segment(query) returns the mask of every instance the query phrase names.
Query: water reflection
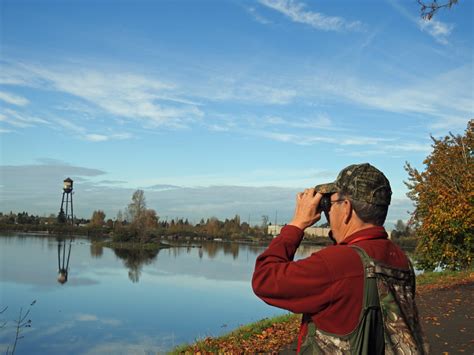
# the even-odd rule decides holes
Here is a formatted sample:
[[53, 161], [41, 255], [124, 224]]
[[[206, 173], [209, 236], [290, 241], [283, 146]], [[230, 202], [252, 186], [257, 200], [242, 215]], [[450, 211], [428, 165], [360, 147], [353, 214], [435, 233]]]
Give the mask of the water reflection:
[[[60, 240], [49, 236], [13, 235], [0, 237], [0, 259], [2, 271], [0, 275], [0, 312], [2, 303], [9, 306], [9, 311], [18, 310], [33, 299], [42, 301], [34, 309], [35, 326], [26, 333], [20, 344], [19, 353], [30, 354], [42, 353], [52, 355], [68, 353], [72, 355], [88, 353], [163, 353], [179, 343], [188, 342], [205, 335], [219, 335], [237, 326], [277, 314], [281, 311], [271, 307], [258, 300], [254, 295], [250, 283], [256, 257], [265, 249], [265, 245], [192, 240], [187, 244], [158, 251], [136, 250], [113, 250], [107, 247], [102, 248], [89, 240], [75, 237], [70, 248], [70, 236], [62, 236]], [[65, 287], [52, 278], [61, 269], [67, 270], [67, 277], [73, 267], [73, 272]], [[12, 340], [11, 334], [0, 330], [0, 354], [4, 354], [6, 349], [1, 347]], [[301, 246], [302, 257], [314, 251], [312, 247]], [[130, 307], [130, 300], [137, 299], [138, 294], [141, 300]], [[222, 329], [221, 324], [227, 324], [228, 328]], [[0, 320], [6, 318], [5, 313], [0, 316]], [[150, 317], [150, 309], [156, 316]]]
[[176, 246], [171, 248], [170, 252], [175, 258], [180, 257], [184, 250], [188, 254], [192, 254], [194, 249], [198, 249], [197, 255], [201, 260], [204, 256], [208, 259], [212, 260], [219, 256], [222, 252], [224, 256], [231, 255], [233, 260], [237, 260], [239, 257], [239, 251], [245, 250], [243, 251], [250, 252], [253, 254], [258, 254], [264, 250], [265, 246], [256, 244], [248, 244], [232, 242], [217, 242], [209, 241], [194, 245], [190, 244], [184, 247], [182, 246]]
[[90, 248], [90, 255], [94, 258], [100, 258], [103, 254], [103, 247], [101, 244], [95, 243], [91, 243]]
[[[147, 272], [153, 274], [173, 274], [186, 273], [194, 276], [200, 275], [210, 279], [232, 279], [245, 280], [245, 276], [239, 277], [238, 273], [228, 275], [225, 271], [221, 276], [220, 267], [215, 267], [223, 262], [225, 266], [231, 258], [234, 262], [233, 265], [250, 263], [250, 270], [254, 265], [252, 260], [265, 249], [264, 245], [221, 242], [209, 242], [211, 241], [200, 244], [176, 245], [164, 249], [152, 249], [112, 248], [114, 254], [122, 261], [124, 266], [128, 269], [128, 279], [134, 283], [139, 283], [145, 265], [160, 265], [158, 270], [148, 269]], [[170, 258], [174, 259], [189, 260], [190, 264], [194, 258], [212, 263], [205, 263], [197, 269], [190, 268], [184, 264], [177, 264], [170, 262]], [[308, 256], [312, 253], [320, 249], [320, 247], [311, 245], [300, 246], [296, 256], [296, 260]], [[92, 258], [100, 258], [104, 252], [103, 248], [97, 245], [92, 244], [90, 247], [90, 253]], [[157, 257], [160, 251], [166, 256], [160, 263], [156, 262]]]
[[239, 245], [235, 243], [226, 243], [223, 248], [224, 254], [225, 255], [232, 255], [234, 261], [235, 260], [236, 260], [239, 254]]
[[[58, 259], [58, 274], [57, 281], [61, 284], [65, 284], [68, 280], [69, 263], [71, 254], [72, 244], [73, 239], [72, 238], [67, 241], [63, 239], [58, 239], [57, 251]], [[67, 258], [66, 257], [66, 249], [68, 249]], [[62, 254], [61, 252], [62, 249]]]
[[155, 259], [159, 253], [160, 249], [155, 250], [133, 249], [120, 249], [114, 248], [113, 250], [116, 256], [122, 260], [125, 267], [129, 269], [128, 275], [130, 280], [134, 283], [138, 282], [141, 275], [142, 269], [144, 265], [151, 264]]

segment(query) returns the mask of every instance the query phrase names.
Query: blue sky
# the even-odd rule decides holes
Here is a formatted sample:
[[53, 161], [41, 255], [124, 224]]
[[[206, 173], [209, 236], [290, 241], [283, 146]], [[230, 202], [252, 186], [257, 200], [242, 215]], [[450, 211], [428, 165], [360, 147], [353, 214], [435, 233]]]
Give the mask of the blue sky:
[[110, 218], [127, 205], [134, 189], [143, 188], [149, 205], [163, 218], [185, 217], [197, 222], [202, 217], [231, 217], [237, 213], [256, 224], [264, 214], [281, 223], [291, 219], [295, 193], [306, 187], [334, 180], [341, 168], [353, 163], [369, 162], [384, 171], [393, 186], [393, 201], [388, 222], [408, 219], [407, 210], [412, 210], [403, 182], [408, 177], [403, 167], [406, 160], [419, 168], [430, 150], [430, 134], [436, 137], [451, 133], [462, 133], [473, 116], [473, 37], [474, 3], [464, 0], [450, 10], [441, 10], [429, 23], [420, 19], [417, 1], [297, 1], [271, 0], [249, 1], [45, 1], [0, 0], [1, 22], [0, 74], [1, 212], [25, 210], [43, 215], [58, 212], [62, 181], [67, 175], [75, 180], [75, 211], [79, 217], [89, 217], [94, 209], [103, 209]]

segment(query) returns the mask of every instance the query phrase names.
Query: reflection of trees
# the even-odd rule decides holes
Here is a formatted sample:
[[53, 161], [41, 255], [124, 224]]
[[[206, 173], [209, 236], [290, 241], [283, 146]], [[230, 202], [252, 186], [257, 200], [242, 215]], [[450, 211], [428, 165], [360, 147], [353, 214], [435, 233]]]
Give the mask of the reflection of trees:
[[250, 251], [255, 254], [258, 255], [265, 250], [265, 247], [263, 247], [259, 245], [249, 244], [248, 247], [249, 251]]
[[178, 248], [174, 247], [176, 248], [172, 248], [168, 249], [172, 252], [174, 258], [178, 257], [181, 253], [181, 248]]
[[232, 255], [233, 259], [235, 260], [239, 258], [239, 255], [243, 255], [249, 257], [249, 253], [254, 257], [264, 251], [265, 247], [260, 245], [250, 244], [243, 244], [236, 242], [224, 242], [220, 243], [216, 242], [203, 242], [198, 252], [199, 259], [203, 259], [202, 258], [205, 253], [209, 259], [214, 259], [219, 252], [219, 251], [223, 251], [224, 255]]
[[223, 248], [224, 254], [226, 255], [230, 254], [232, 255], [234, 260], [237, 259], [237, 258], [239, 254], [239, 245], [236, 243], [224, 243]]
[[159, 249], [155, 250], [133, 249], [113, 249], [116, 256], [123, 260], [124, 265], [129, 269], [129, 279], [134, 283], [138, 282], [141, 275], [141, 271], [143, 266], [152, 263], [159, 253]]
[[218, 251], [219, 247], [217, 243], [212, 243], [204, 243], [202, 246], [202, 247], [207, 254], [210, 259], [213, 259], [216, 255]]
[[92, 257], [97, 258], [101, 257], [103, 254], [103, 249], [102, 245], [101, 245], [97, 243], [92, 243], [90, 246], [90, 253]]

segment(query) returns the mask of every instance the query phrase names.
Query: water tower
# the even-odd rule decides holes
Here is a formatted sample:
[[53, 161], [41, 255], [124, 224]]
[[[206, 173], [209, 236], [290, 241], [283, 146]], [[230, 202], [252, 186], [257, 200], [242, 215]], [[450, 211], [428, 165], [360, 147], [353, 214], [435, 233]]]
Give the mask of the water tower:
[[63, 223], [74, 225], [73, 204], [73, 180], [68, 177], [64, 181], [62, 199], [60, 211], [58, 217], [58, 222]]

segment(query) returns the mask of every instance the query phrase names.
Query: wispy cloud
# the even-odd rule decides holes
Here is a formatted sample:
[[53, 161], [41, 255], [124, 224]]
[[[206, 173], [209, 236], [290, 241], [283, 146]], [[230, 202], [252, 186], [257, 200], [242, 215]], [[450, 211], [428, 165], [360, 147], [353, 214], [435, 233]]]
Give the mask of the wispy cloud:
[[62, 119], [56, 119], [55, 121], [61, 126], [66, 129], [77, 133], [83, 134], [87, 131], [86, 130], [85, 128], [74, 123], [70, 120]]
[[89, 134], [84, 134], [83, 138], [88, 141], [95, 142], [101, 142], [111, 140], [119, 140], [128, 139], [132, 137], [132, 135], [127, 133], [112, 134], [108, 135], [100, 134]]
[[102, 142], [112, 140], [120, 140], [129, 139], [133, 137], [133, 135], [129, 133], [106, 133], [108, 134], [103, 133], [97, 134], [99, 133], [89, 133], [88, 129], [75, 123], [71, 120], [62, 119], [58, 118], [54, 120], [59, 126], [66, 130], [70, 132], [74, 132], [78, 137], [87, 141], [96, 142]]
[[121, 321], [117, 319], [101, 318], [96, 315], [92, 314], [77, 314], [75, 318], [76, 321], [83, 322], [99, 322], [104, 324], [113, 326], [117, 326], [122, 324], [122, 321]]
[[[209, 110], [215, 102], [238, 103], [257, 105], [300, 106], [303, 101], [317, 100], [346, 102], [363, 106], [368, 109], [399, 113], [421, 114], [433, 118], [429, 124], [441, 128], [447, 122], [454, 122], [464, 126], [460, 119], [473, 114], [472, 81], [465, 80], [471, 73], [471, 68], [466, 66], [425, 78], [414, 78], [410, 83], [397, 85], [372, 82], [366, 78], [360, 78], [351, 73], [345, 73], [322, 69], [299, 72], [290, 77], [276, 75], [270, 79], [265, 75], [251, 77], [243, 73], [219, 73], [207, 81], [194, 80], [180, 84], [132, 73], [124, 74], [107, 69], [103, 71], [84, 65], [82, 69], [70, 70], [64, 63], [53, 67], [24, 64], [10, 64], [5, 67], [11, 81], [17, 76], [22, 85], [68, 95], [62, 104], [54, 106], [59, 111], [53, 115], [61, 119], [51, 118], [52, 114], [48, 118], [59, 123], [58, 127], [68, 129], [81, 139], [96, 142], [133, 138], [132, 133], [115, 131], [112, 123], [104, 130], [92, 125], [93, 121], [104, 115], [120, 125], [120, 130], [126, 130], [125, 125], [133, 121], [147, 129], [154, 129], [163, 126], [176, 129], [192, 127], [197, 124], [215, 132], [236, 131], [245, 134], [241, 126], [247, 124], [249, 128], [263, 127], [261, 117], [245, 118], [231, 115], [226, 108]], [[283, 115], [268, 115], [265, 126], [282, 125], [293, 128], [311, 129], [342, 130], [344, 126], [333, 124], [331, 116], [325, 113], [320, 113], [310, 117], [288, 119]], [[7, 124], [20, 128], [46, 122], [32, 121], [30, 117], [19, 112], [25, 119], [8, 117], [6, 110], [0, 118]], [[293, 139], [288, 134], [270, 133], [275, 140], [286, 141]], [[299, 144], [313, 144], [314, 140], [304, 140]], [[76, 118], [82, 113], [80, 124]], [[227, 116], [224, 121], [219, 116]]]
[[432, 150], [431, 146], [429, 142], [425, 143], [405, 142], [397, 142], [397, 144], [393, 144], [387, 143], [377, 145], [377, 148], [357, 150], [351, 149], [347, 149], [341, 146], [340, 148], [336, 149], [336, 151], [347, 156], [358, 157], [371, 157], [384, 155], [385, 156], [392, 156], [406, 155], [407, 151], [411, 153], [416, 152], [420, 153], [427, 154]]
[[[402, 142], [395, 138], [386, 138], [362, 136], [360, 135], [350, 136], [343, 134], [334, 135], [330, 137], [321, 135], [297, 134], [261, 131], [255, 133], [266, 138], [277, 141], [286, 143], [290, 143], [298, 145], [311, 146], [322, 142], [329, 143], [334, 146], [339, 147], [334, 150], [337, 152], [343, 152], [353, 156], [375, 156], [383, 154], [401, 152], [415, 152], [428, 153], [431, 149], [430, 143], [408, 142]], [[362, 148], [367, 147], [368, 149], [346, 151], [346, 147]]]
[[2, 114], [0, 112], [0, 121], [2, 121], [16, 127], [21, 128], [31, 127], [39, 125], [49, 125], [50, 122], [41, 118], [34, 116], [26, 114], [21, 113], [11, 109], [4, 109]]
[[345, 30], [350, 31], [359, 31], [363, 29], [363, 24], [359, 21], [349, 21], [341, 17], [329, 16], [318, 12], [314, 12], [306, 9], [306, 4], [296, 0], [259, 0], [260, 4], [277, 11], [283, 14], [295, 22], [305, 24], [319, 30], [330, 31], [341, 31]]
[[79, 314], [76, 316], [76, 320], [79, 321], [83, 322], [94, 321], [98, 321], [98, 317], [96, 315], [86, 314]]
[[398, 113], [413, 113], [427, 115], [438, 119], [440, 124], [447, 118], [453, 119], [454, 117], [466, 119], [471, 116], [474, 108], [472, 97], [473, 82], [464, 78], [472, 76], [472, 68], [467, 65], [429, 77], [419, 79], [409, 85], [399, 86], [370, 83], [357, 77], [348, 75], [335, 75], [329, 76], [324, 73], [319, 73], [306, 84], [307, 88], [300, 91], [307, 92], [308, 96], [332, 97], [337, 100], [342, 100], [362, 105], [372, 109]]
[[259, 135], [273, 140], [300, 145], [313, 145], [321, 142], [330, 143], [334, 145], [347, 146], [368, 146], [393, 141], [396, 139], [390, 138], [367, 137], [361, 136], [355, 136], [339, 135], [330, 137], [319, 134], [295, 134], [275, 132], [260, 131], [255, 133]]
[[197, 95], [212, 101], [235, 101], [274, 105], [285, 105], [290, 103], [299, 95], [295, 89], [286, 87], [280, 87], [266, 83], [258, 82], [258, 80], [246, 78], [242, 79], [237, 79], [231, 76], [221, 77], [215, 79], [211, 86], [203, 86]]
[[258, 13], [255, 7], [247, 7], [246, 9], [249, 14], [258, 22], [262, 24], [267, 25], [271, 23], [271, 21], [267, 19]]
[[6, 92], [0, 91], [0, 100], [1, 100], [7, 103], [18, 106], [24, 106], [28, 104], [29, 100], [23, 97]]
[[419, 152], [423, 153], [427, 153], [431, 151], [432, 149], [431, 145], [428, 143], [399, 143], [395, 145], [393, 144], [389, 144], [381, 148], [386, 148], [387, 150], [398, 151]]
[[269, 125], [276, 126], [282, 126], [300, 128], [313, 129], [336, 130], [338, 129], [333, 126], [332, 118], [326, 113], [318, 114], [311, 118], [295, 119], [286, 119], [279, 116], [268, 116], [263, 121]]
[[[41, 89], [48, 89], [72, 95], [98, 107], [110, 114], [134, 120], [139, 120], [147, 126], [155, 126], [166, 125], [174, 127], [186, 126], [187, 122], [194, 120], [203, 116], [198, 104], [174, 94], [176, 89], [175, 85], [140, 75], [123, 72], [106, 71], [86, 68], [71, 70], [66, 66], [51, 68], [29, 64], [9, 65], [5, 68], [9, 73], [7, 82], [19, 83]], [[17, 69], [22, 68], [21, 74]]]
[[446, 46], [449, 42], [448, 39], [454, 27], [452, 24], [447, 24], [442, 22], [435, 19], [428, 20], [420, 19], [418, 23], [419, 28], [424, 32], [428, 33], [431, 36], [438, 42]]
[[261, 132], [261, 135], [265, 137], [276, 141], [285, 142], [293, 142], [297, 144], [299, 144], [298, 137], [297, 135], [287, 133], [267, 132]]

